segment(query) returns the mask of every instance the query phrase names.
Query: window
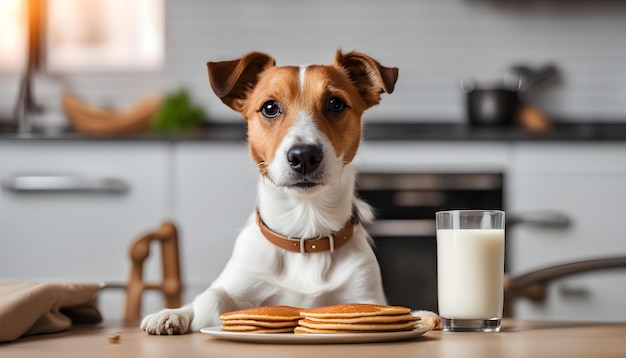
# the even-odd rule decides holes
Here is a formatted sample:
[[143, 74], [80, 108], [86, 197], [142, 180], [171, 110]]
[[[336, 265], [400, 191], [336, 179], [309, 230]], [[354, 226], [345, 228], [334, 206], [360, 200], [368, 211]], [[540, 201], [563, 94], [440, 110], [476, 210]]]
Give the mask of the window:
[[27, 35], [28, 37], [27, 24], [28, 16], [27, 12], [26, 1], [20, 0], [0, 0], [0, 72], [18, 72], [25, 68], [27, 55]]
[[[164, 56], [164, 0], [42, 0], [45, 21], [43, 35], [43, 69], [50, 72], [141, 71], [160, 69]], [[38, 6], [38, 1], [11, 0], [0, 0], [0, 72], [20, 72], [25, 68], [28, 54], [28, 5]]]
[[46, 50], [45, 67], [50, 72], [111, 71], [140, 71], [157, 69], [162, 65], [164, 54], [164, 0], [49, 0], [45, 42]]

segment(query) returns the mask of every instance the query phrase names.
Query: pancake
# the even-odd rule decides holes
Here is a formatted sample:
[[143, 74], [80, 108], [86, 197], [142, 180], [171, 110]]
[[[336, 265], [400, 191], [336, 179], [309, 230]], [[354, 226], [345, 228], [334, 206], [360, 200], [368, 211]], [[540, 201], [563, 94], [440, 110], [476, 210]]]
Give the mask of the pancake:
[[332, 330], [318, 329], [314, 329], [302, 326], [299, 326], [294, 329], [294, 333], [297, 334], [347, 334], [360, 333], [364, 333], [363, 331], [359, 331], [339, 330]]
[[258, 327], [269, 328], [275, 328], [294, 327], [298, 325], [298, 320], [284, 321], [268, 321], [252, 320], [236, 319], [231, 320], [227, 320], [223, 321], [223, 326], [245, 326], [245, 325]]
[[294, 328], [298, 325], [298, 320], [301, 318], [299, 314], [303, 309], [289, 306], [263, 306], [249, 309], [228, 312], [221, 315], [220, 318], [223, 323], [220, 330], [231, 332], [256, 333], [288, 333], [293, 332]]
[[357, 324], [343, 323], [336, 323], [316, 322], [305, 319], [300, 321], [299, 322], [299, 326], [318, 330], [349, 331], [368, 332], [399, 331], [413, 329], [417, 323], [415, 320], [392, 323], [361, 323]]
[[412, 315], [410, 308], [402, 306], [392, 306], [369, 304], [350, 303], [304, 310], [301, 313], [302, 318], [293, 332], [297, 334], [334, 334], [391, 332], [404, 331], [414, 329], [421, 319]]
[[266, 322], [270, 321], [294, 321], [300, 319], [300, 313], [303, 309], [290, 306], [277, 305], [273, 306], [265, 306], [235, 311], [228, 312], [221, 315], [220, 318], [222, 321], [235, 320], [254, 320]]
[[270, 334], [277, 333], [294, 333], [294, 327], [272, 328], [266, 328], [254, 326], [242, 325], [233, 325], [231, 326], [222, 326], [221, 330], [229, 332], [248, 333]]
[[419, 321], [421, 317], [417, 317], [411, 314], [398, 314], [400, 315], [377, 316], [351, 317], [353, 318], [326, 318], [310, 317], [306, 317], [307, 320], [316, 322], [335, 323], [355, 324], [364, 323], [393, 323], [411, 321]]
[[294, 329], [294, 333], [299, 335], [310, 334], [359, 334], [378, 333], [391, 332], [410, 331], [411, 329], [391, 331], [383, 330], [385, 331], [368, 331], [346, 330], [319, 329], [315, 329], [302, 326], [299, 326]]
[[307, 318], [351, 318], [371, 316], [390, 316], [410, 313], [411, 309], [407, 307], [399, 306], [392, 306], [369, 304], [350, 303], [348, 304], [342, 304], [331, 306], [322, 307], [304, 310], [300, 314], [301, 316]]

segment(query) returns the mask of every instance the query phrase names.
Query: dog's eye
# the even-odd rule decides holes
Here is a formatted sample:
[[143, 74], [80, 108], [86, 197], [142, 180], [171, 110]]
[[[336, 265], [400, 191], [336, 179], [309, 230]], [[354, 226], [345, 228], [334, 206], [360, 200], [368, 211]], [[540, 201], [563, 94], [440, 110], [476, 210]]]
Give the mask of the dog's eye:
[[280, 107], [275, 101], [271, 100], [269, 100], [264, 103], [261, 108], [261, 112], [266, 118], [271, 119], [275, 118], [280, 115], [282, 111]]
[[328, 100], [327, 106], [327, 110], [333, 112], [340, 112], [344, 110], [345, 109], [345, 105], [344, 101], [337, 97], [333, 97]]

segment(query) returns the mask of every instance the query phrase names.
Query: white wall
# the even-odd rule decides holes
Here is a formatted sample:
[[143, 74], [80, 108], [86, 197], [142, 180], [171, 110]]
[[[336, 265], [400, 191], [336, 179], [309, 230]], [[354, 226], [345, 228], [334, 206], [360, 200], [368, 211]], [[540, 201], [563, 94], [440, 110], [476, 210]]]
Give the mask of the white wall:
[[[191, 90], [195, 99], [205, 106], [213, 121], [237, 121], [239, 117], [215, 98], [209, 87], [204, 62], [211, 60], [233, 59], [250, 50], [261, 50], [273, 55], [280, 64], [329, 63], [337, 48], [356, 49], [370, 54], [386, 65], [400, 67], [400, 77], [395, 92], [383, 99], [383, 105], [367, 114], [366, 120], [425, 121], [460, 122], [464, 120], [464, 98], [457, 83], [462, 75], [472, 75], [480, 79], [499, 79], [510, 65], [521, 62], [537, 66], [550, 61], [556, 62], [562, 71], [563, 80], [536, 94], [532, 100], [554, 116], [573, 121], [626, 120], [626, 2], [617, 0], [529, 0], [356, 0], [350, 1], [328, 0], [304, 1], [282, 0], [261, 1], [255, 0], [166, 0], [166, 58], [162, 72], [137, 74], [88, 74], [68, 76], [62, 79], [40, 78], [37, 83], [38, 97], [50, 108], [58, 110], [57, 98], [62, 88], [69, 88], [91, 102], [113, 105], [125, 105], [154, 90], [172, 90], [182, 86]], [[14, 101], [17, 84], [17, 76], [2, 74], [0, 78], [0, 112], [8, 113]]]

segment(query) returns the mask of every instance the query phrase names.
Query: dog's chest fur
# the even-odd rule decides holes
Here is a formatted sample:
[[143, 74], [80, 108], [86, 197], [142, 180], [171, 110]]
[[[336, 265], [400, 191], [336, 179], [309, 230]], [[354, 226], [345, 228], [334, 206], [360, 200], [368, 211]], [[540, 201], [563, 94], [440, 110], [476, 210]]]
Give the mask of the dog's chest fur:
[[[248, 297], [258, 297], [258, 305], [281, 304], [316, 306], [335, 303], [347, 298], [363, 284], [354, 274], [355, 268], [371, 265], [374, 261], [368, 236], [361, 225], [356, 225], [352, 239], [341, 250], [309, 254], [294, 253], [280, 248], [267, 241], [260, 233], [252, 215], [237, 241], [233, 255], [229, 263], [234, 268], [224, 272], [238, 272], [249, 278], [249, 282], [241, 287], [240, 295]], [[373, 215], [369, 206], [352, 195], [354, 188], [354, 170], [349, 166], [344, 169], [343, 178], [314, 197], [295, 199], [290, 194], [282, 193], [264, 178], [259, 179], [259, 203], [263, 205], [266, 221], [276, 230], [289, 237], [307, 237], [330, 234], [341, 228], [346, 222], [344, 212], [357, 211], [361, 220], [370, 220]], [[229, 280], [229, 277], [222, 275], [213, 285], [220, 286], [223, 280]], [[279, 213], [291, 213], [282, 218]]]

